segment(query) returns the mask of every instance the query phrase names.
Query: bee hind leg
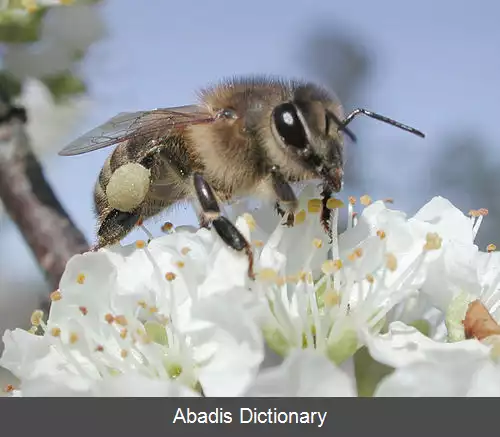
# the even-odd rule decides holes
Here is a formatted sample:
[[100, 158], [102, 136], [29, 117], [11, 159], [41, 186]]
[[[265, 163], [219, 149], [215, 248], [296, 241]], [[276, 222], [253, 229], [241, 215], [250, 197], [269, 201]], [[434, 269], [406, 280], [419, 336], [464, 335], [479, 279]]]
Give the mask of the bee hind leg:
[[255, 275], [253, 269], [253, 253], [250, 245], [246, 239], [231, 221], [222, 215], [220, 209], [218, 202], [212, 189], [205, 179], [200, 174], [195, 173], [193, 177], [194, 188], [200, 205], [202, 210], [202, 215], [205, 222], [211, 222], [214, 229], [226, 245], [239, 252], [244, 251], [248, 258], [248, 275], [250, 279], [255, 280]]

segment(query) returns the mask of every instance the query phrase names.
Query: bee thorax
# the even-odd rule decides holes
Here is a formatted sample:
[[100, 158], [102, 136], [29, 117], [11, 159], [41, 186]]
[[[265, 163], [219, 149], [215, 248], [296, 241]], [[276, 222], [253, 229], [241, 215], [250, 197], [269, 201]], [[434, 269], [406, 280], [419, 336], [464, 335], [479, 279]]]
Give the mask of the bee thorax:
[[149, 190], [150, 184], [150, 171], [143, 166], [137, 163], [128, 163], [123, 165], [114, 171], [107, 185], [106, 190], [107, 199], [110, 207], [122, 211], [131, 211], [140, 205], [144, 200]]

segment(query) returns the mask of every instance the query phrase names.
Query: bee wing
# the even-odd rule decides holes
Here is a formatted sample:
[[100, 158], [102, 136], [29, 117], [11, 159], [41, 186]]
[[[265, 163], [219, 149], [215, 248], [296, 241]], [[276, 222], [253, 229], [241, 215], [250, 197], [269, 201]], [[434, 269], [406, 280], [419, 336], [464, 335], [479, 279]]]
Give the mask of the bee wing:
[[133, 138], [138, 135], [154, 135], [155, 132], [163, 132], [168, 131], [169, 127], [175, 129], [186, 127], [193, 124], [210, 123], [216, 119], [206, 108], [196, 105], [188, 105], [179, 107], [161, 108], [147, 111], [129, 112], [120, 113], [115, 116], [103, 124], [91, 130], [73, 141], [60, 151], [58, 155], [69, 156], [83, 154], [110, 146]]

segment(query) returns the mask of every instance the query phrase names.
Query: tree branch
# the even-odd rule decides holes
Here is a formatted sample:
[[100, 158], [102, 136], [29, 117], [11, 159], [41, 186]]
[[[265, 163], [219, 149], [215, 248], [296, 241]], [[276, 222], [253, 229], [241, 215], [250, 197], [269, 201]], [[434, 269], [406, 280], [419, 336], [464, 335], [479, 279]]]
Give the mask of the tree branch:
[[56, 289], [69, 258], [78, 253], [88, 251], [89, 247], [84, 236], [77, 228], [58, 200], [51, 187], [46, 180], [40, 163], [30, 147], [30, 143], [25, 128], [25, 113], [23, 108], [15, 108], [4, 102], [0, 102], [0, 197], [9, 216], [16, 224], [37, 260], [51, 286]]

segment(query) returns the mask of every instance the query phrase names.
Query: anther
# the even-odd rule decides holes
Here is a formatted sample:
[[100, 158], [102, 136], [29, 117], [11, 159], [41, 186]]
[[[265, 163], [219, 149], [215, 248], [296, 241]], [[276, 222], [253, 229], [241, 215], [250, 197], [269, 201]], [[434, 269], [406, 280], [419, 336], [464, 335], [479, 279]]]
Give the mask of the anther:
[[188, 247], [183, 247], [181, 250], [181, 254], [185, 256], [192, 250]]
[[85, 275], [83, 273], [79, 273], [81, 274], [78, 274], [76, 281], [78, 284], [83, 285], [85, 281]]
[[489, 244], [486, 249], [488, 253], [489, 252], [490, 253], [496, 250], [496, 245], [494, 244]]
[[167, 233], [171, 233], [174, 227], [174, 226], [171, 222], [167, 222], [163, 224], [161, 228], [162, 232]]
[[43, 311], [39, 310], [35, 310], [32, 314], [30, 320], [32, 325], [37, 326], [38, 326], [42, 323], [44, 314]]
[[329, 198], [326, 203], [326, 207], [329, 209], [339, 209], [345, 206], [344, 202], [342, 200], [332, 197], [333, 198]]
[[386, 254], [386, 266], [389, 270], [394, 271], [396, 270], [398, 265], [397, 260], [397, 259], [394, 254], [388, 253], [390, 254]]
[[109, 324], [112, 324], [114, 321], [115, 320], [113, 315], [109, 313], [104, 316], [105, 321]]
[[5, 386], [3, 390], [5, 393], [9, 393], [15, 390], [14, 386], [11, 384], [9, 384]]
[[80, 305], [79, 310], [84, 316], [87, 315], [88, 311], [88, 310], [85, 306], [81, 306]]
[[119, 325], [123, 326], [127, 326], [128, 324], [128, 322], [125, 316], [123, 315], [119, 315], [115, 317], [115, 322]]
[[77, 333], [71, 332], [69, 338], [69, 343], [71, 344], [75, 344], [79, 339], [79, 337]]
[[436, 233], [428, 233], [426, 236], [426, 242], [424, 246], [424, 250], [428, 251], [433, 250], [437, 250], [441, 248], [442, 242], [442, 238]]
[[142, 249], [146, 246], [146, 242], [143, 240], [137, 240], [135, 244], [137, 249]]
[[53, 327], [50, 332], [52, 336], [56, 337], [60, 337], [61, 333], [61, 329], [58, 327]]
[[50, 294], [50, 300], [53, 302], [58, 301], [62, 299], [62, 295], [60, 291], [58, 289]]
[[313, 244], [317, 249], [318, 247], [318, 249], [322, 247], [323, 243], [324, 242], [320, 239], [316, 238], [313, 240]]
[[340, 260], [328, 260], [322, 263], [321, 269], [324, 274], [332, 274], [338, 271], [342, 268], [342, 261]]
[[278, 274], [276, 271], [270, 268], [265, 268], [260, 271], [258, 275], [260, 280], [267, 281], [276, 281]]
[[321, 199], [320, 199], [314, 198], [316, 199], [310, 199], [308, 202], [308, 212], [311, 213], [318, 213], [321, 211], [322, 203]]
[[175, 273], [171, 272], [167, 272], [165, 275], [165, 279], [170, 282], [172, 282], [176, 277]]
[[303, 223], [306, 219], [306, 211], [302, 209], [295, 215], [294, 225], [299, 225]]
[[243, 219], [244, 218], [248, 226], [250, 231], [254, 231], [255, 230], [257, 225], [255, 220], [253, 216], [251, 214], [247, 213], [246, 213], [244, 214], [243, 215]]
[[372, 201], [371, 197], [367, 195], [364, 195], [360, 197], [360, 203], [364, 206], [369, 206], [372, 202]]

